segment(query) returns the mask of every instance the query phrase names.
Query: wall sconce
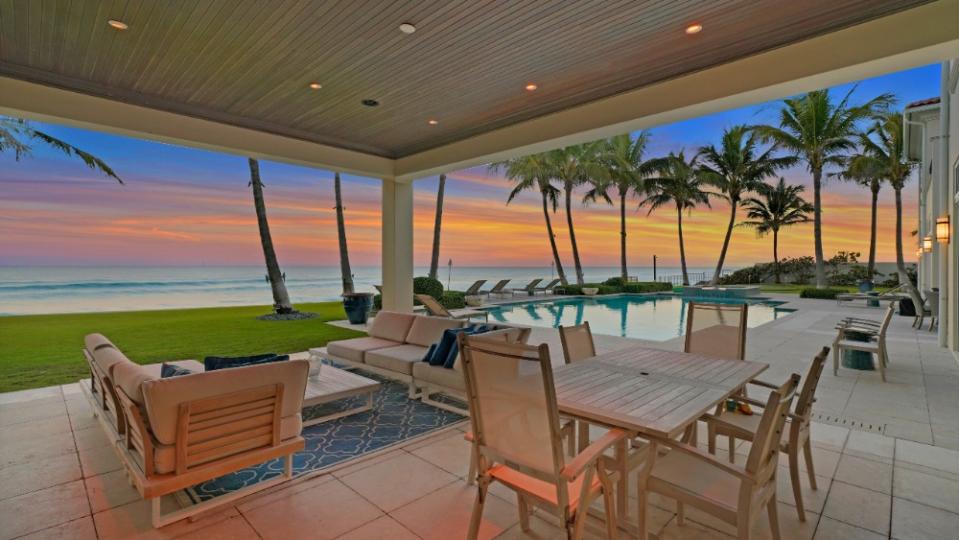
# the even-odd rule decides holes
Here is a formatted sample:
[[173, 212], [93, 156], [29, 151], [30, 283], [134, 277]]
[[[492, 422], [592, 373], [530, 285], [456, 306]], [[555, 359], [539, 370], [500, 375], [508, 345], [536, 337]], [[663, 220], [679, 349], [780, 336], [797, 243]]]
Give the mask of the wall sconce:
[[926, 253], [930, 253], [933, 248], [933, 237], [928, 235], [923, 238], [922, 243], [922, 252]]
[[950, 219], [949, 214], [937, 217], [935, 231], [937, 241], [942, 244], [947, 244], [950, 242], [951, 232]]

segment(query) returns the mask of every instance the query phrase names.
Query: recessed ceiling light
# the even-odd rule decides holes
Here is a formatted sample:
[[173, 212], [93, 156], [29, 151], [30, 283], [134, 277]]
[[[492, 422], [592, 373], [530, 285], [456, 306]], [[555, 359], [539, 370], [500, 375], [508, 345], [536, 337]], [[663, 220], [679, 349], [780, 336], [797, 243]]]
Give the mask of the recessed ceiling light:
[[399, 30], [405, 34], [411, 34], [415, 32], [416, 28], [413, 24], [409, 23], [403, 23], [399, 26]]
[[538, 87], [536, 84], [532, 83], [528, 83], [525, 87], [526, 90], [529, 91], [535, 91]]
[[362, 105], [366, 106], [367, 107], [375, 107], [379, 105], [379, 101], [372, 99], [365, 99], [361, 101]]
[[434, 125], [432, 126], [438, 125], [439, 122], [437, 120], [433, 119], [429, 119], [428, 122], [429, 125]]
[[686, 34], [691, 35], [699, 33], [703, 28], [702, 24], [695, 23], [697, 24], [692, 24], [686, 27], [685, 32]]
[[321, 84], [317, 82], [310, 82], [308, 86], [309, 88], [314, 90], [318, 90], [322, 88]]
[[108, 25], [118, 30], [126, 30], [129, 28], [128, 24], [118, 20], [108, 20]]

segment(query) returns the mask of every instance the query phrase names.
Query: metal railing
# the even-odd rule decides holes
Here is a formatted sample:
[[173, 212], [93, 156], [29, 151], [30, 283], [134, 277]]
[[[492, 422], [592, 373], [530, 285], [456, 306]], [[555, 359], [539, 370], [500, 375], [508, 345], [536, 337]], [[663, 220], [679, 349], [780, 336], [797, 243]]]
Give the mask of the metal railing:
[[[712, 279], [713, 273], [711, 272], [688, 272], [689, 283], [694, 284], [702, 282], [707, 282]], [[679, 286], [683, 285], [683, 278], [682, 274], [672, 274], [670, 275], [658, 276], [656, 281], [669, 283], [674, 286]], [[725, 276], [729, 275], [732, 271], [723, 270], [720, 275]]]

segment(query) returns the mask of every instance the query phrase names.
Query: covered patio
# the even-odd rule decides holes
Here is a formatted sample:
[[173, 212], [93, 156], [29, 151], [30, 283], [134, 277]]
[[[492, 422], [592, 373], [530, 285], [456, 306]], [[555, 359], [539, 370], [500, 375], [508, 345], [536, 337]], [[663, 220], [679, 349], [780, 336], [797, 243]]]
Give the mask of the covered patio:
[[[457, 5], [445, 2], [394, 3], [377, 11], [359, 10], [350, 2], [287, 2], [268, 11], [252, 1], [233, 10], [135, 3], [123, 9], [105, 2], [37, 9], [36, 5], [0, 0], [0, 113], [382, 179], [382, 299], [384, 311], [413, 312], [413, 182], [419, 178], [782, 97], [959, 56], [959, 1], [735, 2], [672, 4], [552, 3]], [[467, 484], [470, 450], [467, 421], [293, 479], [195, 518], [154, 529], [150, 520], [150, 503], [140, 498], [77, 383], [0, 395], [0, 538], [465, 538], [477, 488]], [[818, 489], [804, 488], [807, 521], [798, 522], [783, 456], [778, 467], [777, 505], [783, 538], [947, 538], [959, 528], [959, 370], [954, 353], [959, 317], [943, 318], [938, 335], [909, 328], [907, 319], [895, 317], [888, 333], [890, 363], [885, 384], [876, 373], [826, 369], [813, 407], [812, 442]], [[836, 325], [846, 316], [880, 318], [878, 310], [782, 296], [797, 313], [747, 331], [745, 358], [769, 366], [762, 378], [779, 382], [807, 370], [816, 351], [833, 343]], [[479, 532], [482, 538], [557, 538], [566, 534], [549, 515], [533, 513], [530, 532], [522, 531], [513, 491], [492, 487]], [[671, 502], [652, 497], [648, 529], [660, 538], [734, 538], [736, 530], [691, 508], [681, 526]], [[683, 337], [657, 343], [596, 335], [597, 354], [637, 345], [682, 351]], [[554, 366], [564, 363], [558, 331], [534, 327], [527, 342], [548, 344]], [[766, 538], [770, 529], [764, 515], [752, 529], [754, 537]], [[955, 257], [942, 257], [944, 275], [955, 276]], [[748, 453], [749, 443], [739, 442], [737, 463]], [[633, 498], [624, 507], [635, 520], [637, 506]], [[167, 496], [162, 505], [176, 507], [179, 501]]]

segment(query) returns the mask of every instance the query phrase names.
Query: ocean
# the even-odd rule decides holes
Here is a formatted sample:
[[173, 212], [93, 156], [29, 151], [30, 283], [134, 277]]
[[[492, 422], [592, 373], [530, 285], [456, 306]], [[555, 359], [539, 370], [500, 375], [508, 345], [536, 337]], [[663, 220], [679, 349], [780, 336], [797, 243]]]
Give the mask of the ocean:
[[[46, 267], [0, 267], [0, 315], [117, 311], [272, 304], [272, 299], [263, 266], [138, 267]], [[308, 267], [284, 266], [288, 291], [293, 303], [337, 300], [341, 291], [339, 267]], [[511, 278], [511, 286], [520, 287], [536, 278], [551, 279], [551, 267], [454, 267], [450, 273], [447, 267], [440, 268], [439, 277], [445, 287], [463, 291], [477, 279], [487, 279], [486, 289], [500, 279]], [[355, 267], [353, 271], [356, 290], [374, 292], [373, 285], [381, 282], [379, 267]], [[584, 272], [586, 282], [597, 282], [619, 274], [618, 267], [585, 267]], [[632, 267], [629, 273], [644, 281], [653, 280], [652, 267]], [[658, 277], [681, 273], [677, 267], [658, 267]], [[711, 273], [711, 269], [689, 267], [689, 273], [704, 272]], [[415, 276], [426, 275], [429, 270], [424, 267], [416, 267]]]

